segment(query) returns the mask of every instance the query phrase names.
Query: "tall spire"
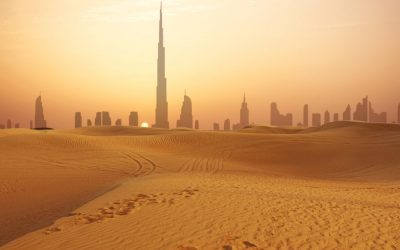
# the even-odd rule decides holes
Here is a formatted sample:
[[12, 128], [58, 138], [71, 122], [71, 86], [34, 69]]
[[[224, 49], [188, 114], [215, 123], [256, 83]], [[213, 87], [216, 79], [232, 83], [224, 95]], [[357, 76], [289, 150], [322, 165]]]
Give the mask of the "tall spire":
[[156, 111], [156, 116], [155, 123], [152, 127], [161, 128], [169, 128], [168, 115], [167, 89], [167, 80], [165, 74], [165, 52], [163, 30], [163, 23], [162, 14], [163, 16], [162, 7], [162, 2], [161, 0], [160, 7], [159, 33], [158, 51], [157, 70], [157, 88]]

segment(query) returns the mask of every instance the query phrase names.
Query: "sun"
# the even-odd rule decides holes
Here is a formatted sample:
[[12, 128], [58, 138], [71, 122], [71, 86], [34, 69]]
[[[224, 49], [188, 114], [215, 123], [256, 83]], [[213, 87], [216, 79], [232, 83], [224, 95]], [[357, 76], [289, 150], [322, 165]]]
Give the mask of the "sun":
[[142, 122], [141, 125], [142, 128], [149, 128], [149, 124], [146, 122]]

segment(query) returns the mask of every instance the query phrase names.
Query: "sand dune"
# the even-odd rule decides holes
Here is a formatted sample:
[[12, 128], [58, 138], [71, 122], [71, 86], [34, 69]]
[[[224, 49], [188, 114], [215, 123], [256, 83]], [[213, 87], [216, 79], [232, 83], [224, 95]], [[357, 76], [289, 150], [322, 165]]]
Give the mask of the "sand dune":
[[398, 125], [370, 124], [339, 122], [329, 124], [317, 129], [302, 130], [258, 127], [247, 128], [238, 132], [209, 132], [205, 131], [137, 129], [121, 127], [45, 131], [13, 130], [0, 131], [0, 202], [5, 205], [0, 207], [0, 249], [213, 249], [340, 248], [400, 248], [399, 226], [400, 186], [400, 131]]

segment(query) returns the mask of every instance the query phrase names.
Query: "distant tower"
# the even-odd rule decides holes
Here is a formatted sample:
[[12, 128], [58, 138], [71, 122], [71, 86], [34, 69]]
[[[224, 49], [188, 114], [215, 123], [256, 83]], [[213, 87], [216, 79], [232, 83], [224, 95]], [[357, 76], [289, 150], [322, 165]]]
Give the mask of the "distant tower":
[[87, 119], [87, 127], [92, 127], [92, 121], [89, 119]]
[[343, 114], [343, 120], [346, 121], [351, 121], [351, 108], [349, 104]]
[[44, 117], [43, 107], [41, 97], [40, 95], [36, 100], [35, 109], [35, 128], [46, 128], [47, 126], [46, 121]]
[[102, 114], [101, 112], [97, 112], [96, 114], [95, 121], [95, 126], [102, 126]]
[[356, 110], [353, 115], [353, 120], [358, 121], [368, 122], [369, 120], [368, 113], [369, 115], [369, 107], [368, 96], [364, 98], [363, 98], [362, 102], [358, 103], [356, 106]]
[[220, 126], [219, 123], [214, 123], [213, 126], [213, 130], [215, 131], [219, 131], [220, 130]]
[[400, 102], [398, 105], [398, 122], [400, 125]]
[[197, 119], [195, 122], [195, 129], [198, 130], [199, 130], [199, 122]]
[[193, 124], [192, 107], [192, 102], [185, 92], [184, 99], [181, 110], [180, 118], [181, 119], [177, 121], [177, 127], [192, 128], [193, 128]]
[[333, 122], [339, 121], [339, 114], [338, 113], [334, 113], [333, 121], [335, 121]]
[[158, 128], [162, 128], [169, 129], [168, 114], [167, 89], [167, 81], [165, 75], [165, 52], [163, 32], [162, 11], [162, 4], [160, 10], [159, 33], [158, 53], [157, 74], [157, 90], [156, 111], [155, 124], [152, 126]]
[[7, 129], [11, 129], [12, 127], [12, 123], [10, 119], [6, 121], [8, 122], [6, 123], [7, 125]]
[[16, 123], [15, 126], [15, 128], [20, 128], [20, 124], [18, 123]]
[[303, 113], [303, 125], [304, 127], [308, 127], [309, 125], [309, 107], [307, 103], [305, 106], [304, 104]]
[[34, 121], [30, 120], [30, 129], [33, 129], [33, 122]]
[[82, 128], [82, 117], [81, 112], [76, 112], [75, 115], [75, 128]]
[[278, 107], [277, 103], [273, 102], [274, 103], [271, 103], [271, 125], [274, 126], [292, 126], [293, 122], [293, 116], [291, 113], [285, 114], [287, 115], [282, 115], [279, 110]]
[[328, 111], [327, 110], [324, 114], [324, 124], [330, 123], [330, 112]]
[[246, 100], [246, 96], [244, 95], [243, 101], [241, 105], [240, 116], [240, 124], [241, 128], [243, 128], [249, 125], [249, 113], [248, 106]]
[[321, 114], [317, 113], [313, 113], [315, 114], [312, 114], [312, 125], [313, 127], [317, 127], [321, 126]]
[[224, 122], [224, 130], [226, 131], [230, 131], [231, 130], [231, 126], [230, 119], [226, 119]]
[[105, 111], [104, 110], [101, 114], [102, 118], [102, 126], [112, 126], [112, 123], [111, 118], [109, 114], [109, 112]]
[[136, 112], [131, 112], [129, 118], [129, 126], [139, 127], [138, 126], [138, 113]]

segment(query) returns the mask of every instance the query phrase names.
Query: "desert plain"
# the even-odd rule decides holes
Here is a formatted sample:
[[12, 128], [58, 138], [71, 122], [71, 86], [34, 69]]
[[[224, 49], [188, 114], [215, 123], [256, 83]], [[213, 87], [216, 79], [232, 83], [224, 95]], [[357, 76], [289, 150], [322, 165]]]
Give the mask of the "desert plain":
[[180, 250], [223, 249], [400, 249], [400, 126], [393, 124], [369, 124], [350, 122], [334, 122], [318, 128], [297, 129], [254, 126], [233, 132], [196, 131], [179, 129], [169, 130], [120, 127], [109, 127], [38, 131], [21, 129], [0, 130], [0, 249], [165, 249]]

